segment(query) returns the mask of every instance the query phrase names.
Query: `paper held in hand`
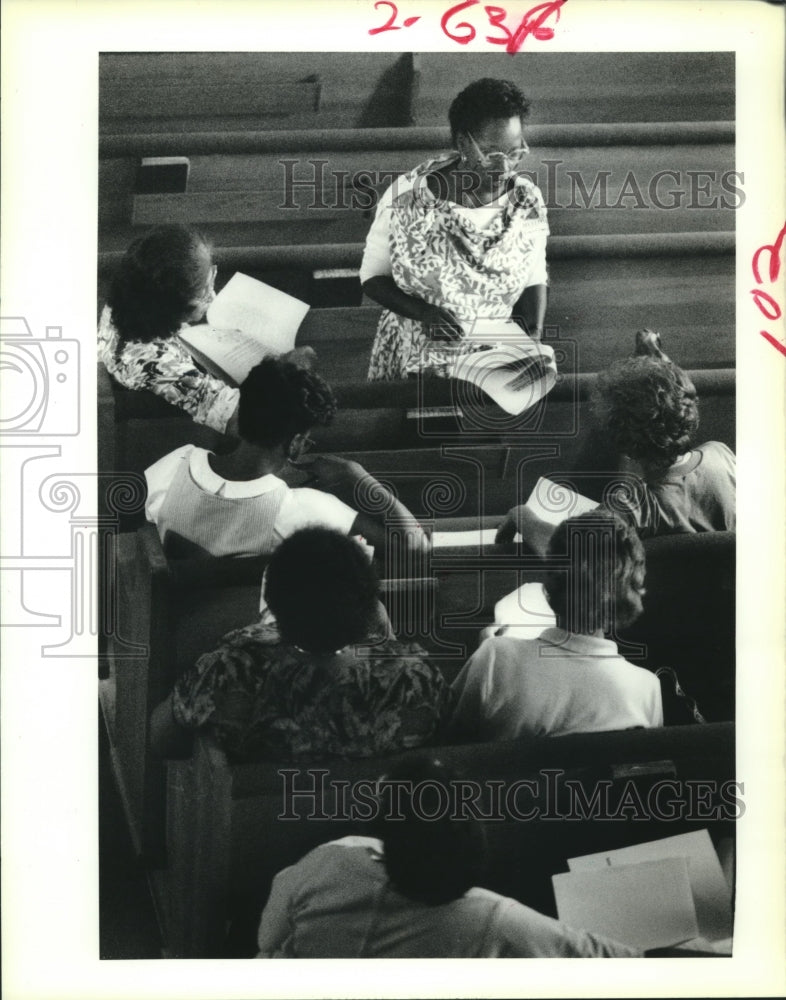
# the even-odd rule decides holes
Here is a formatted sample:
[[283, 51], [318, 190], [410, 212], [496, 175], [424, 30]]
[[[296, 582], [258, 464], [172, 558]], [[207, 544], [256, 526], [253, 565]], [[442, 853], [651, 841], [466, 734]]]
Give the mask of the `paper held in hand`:
[[216, 297], [207, 310], [206, 323], [190, 327], [180, 333], [180, 337], [196, 360], [207, 370], [230, 384], [239, 385], [246, 377], [249, 371], [267, 355], [279, 355], [294, 349], [296, 334], [310, 306], [296, 298], [242, 273], [236, 273]]
[[556, 368], [553, 349], [549, 346], [532, 340], [513, 320], [491, 319], [477, 319], [473, 325], [465, 330], [468, 339], [482, 346], [478, 351], [460, 355], [454, 364], [451, 374], [453, 378], [465, 380], [479, 387], [510, 415], [519, 415], [539, 402], [553, 387], [556, 381]]

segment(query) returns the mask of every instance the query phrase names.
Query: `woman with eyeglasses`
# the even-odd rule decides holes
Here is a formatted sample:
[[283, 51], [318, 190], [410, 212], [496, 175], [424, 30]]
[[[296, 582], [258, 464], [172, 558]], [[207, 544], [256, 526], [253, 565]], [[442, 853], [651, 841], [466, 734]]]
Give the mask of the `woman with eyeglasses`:
[[[358, 464], [329, 454], [303, 458], [313, 442], [307, 433], [316, 426], [329, 424], [337, 410], [332, 388], [315, 372], [283, 358], [268, 357], [254, 367], [239, 388], [238, 429], [240, 440], [233, 452], [217, 454], [189, 444], [169, 453], [146, 470], [147, 487], [146, 516], [156, 525], [163, 544], [174, 555], [249, 556], [271, 554], [284, 538], [309, 525], [320, 525], [346, 534], [363, 536], [382, 556], [387, 544], [385, 516], [396, 524], [396, 544], [417, 549], [424, 543], [424, 534], [413, 516], [389, 491]], [[307, 471], [311, 486], [291, 488], [280, 475], [293, 464]], [[369, 498], [369, 512], [357, 512], [365, 497]]]
[[476, 319], [514, 319], [521, 328], [520, 345], [532, 347], [533, 363], [518, 377], [523, 385], [545, 380], [539, 397], [552, 386], [555, 374], [552, 349], [540, 344], [547, 303], [546, 241], [549, 232], [544, 201], [538, 188], [517, 169], [528, 151], [521, 129], [530, 104], [515, 83], [486, 77], [469, 85], [455, 98], [448, 112], [455, 152], [422, 164], [393, 182], [381, 199], [367, 239], [360, 275], [364, 292], [384, 307], [371, 354], [370, 380], [400, 379], [423, 370], [444, 372], [447, 358], [478, 349], [471, 338]]
[[202, 320], [213, 298], [217, 267], [212, 261], [210, 245], [196, 232], [182, 225], [162, 225], [152, 229], [131, 244], [122, 259], [114, 277], [98, 330], [98, 356], [112, 377], [126, 388], [149, 390], [190, 414], [195, 421], [221, 432], [234, 432], [239, 391], [198, 368], [186, 347], [176, 336], [183, 326]]

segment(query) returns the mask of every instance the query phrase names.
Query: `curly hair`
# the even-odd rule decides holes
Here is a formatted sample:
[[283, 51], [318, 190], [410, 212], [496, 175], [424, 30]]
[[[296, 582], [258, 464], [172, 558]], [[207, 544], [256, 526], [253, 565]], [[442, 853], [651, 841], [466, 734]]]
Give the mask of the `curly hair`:
[[530, 102], [516, 85], [510, 81], [491, 78], [482, 78], [472, 83], [459, 93], [450, 106], [448, 114], [452, 137], [454, 144], [459, 133], [478, 132], [488, 121], [518, 117], [522, 123], [529, 112]]
[[[403, 895], [410, 899], [430, 905], [444, 904], [459, 898], [481, 881], [486, 859], [486, 842], [483, 828], [478, 820], [465, 815], [459, 817], [451, 815], [451, 787], [458, 777], [453, 768], [426, 754], [417, 754], [396, 764], [380, 781], [381, 793], [388, 782], [392, 790], [390, 816], [386, 815], [387, 795], [381, 795], [381, 814], [374, 824], [374, 830], [384, 842], [384, 862], [390, 883]], [[434, 797], [428, 793], [433, 790], [437, 799], [437, 810], [434, 809]], [[441, 805], [447, 806], [442, 815], [437, 814]]]
[[699, 425], [698, 398], [693, 383], [684, 371], [669, 361], [647, 356], [629, 358], [612, 365], [608, 371], [599, 374], [593, 396], [593, 413], [618, 454], [640, 461], [651, 475], [665, 472], [688, 447]]
[[357, 541], [334, 530], [315, 526], [299, 530], [283, 541], [273, 554], [266, 570], [265, 599], [277, 621], [280, 632], [286, 642], [315, 653], [331, 653], [348, 645], [368, 639], [378, 613], [379, 582], [373, 565]]
[[614, 512], [601, 508], [563, 521], [557, 528], [549, 544], [547, 560], [568, 560], [564, 568], [550, 567], [544, 586], [551, 606], [561, 627], [572, 633], [591, 634], [601, 629], [606, 633], [629, 626], [642, 614], [642, 596], [644, 592], [645, 564], [644, 549], [635, 529]]
[[124, 255], [112, 283], [108, 297], [113, 322], [122, 341], [146, 342], [173, 336], [193, 311], [193, 301], [203, 290], [206, 278], [205, 260], [210, 263], [210, 246], [203, 236], [194, 230], [181, 225], [163, 225], [154, 228], [133, 242]]
[[292, 362], [269, 356], [253, 368], [241, 385], [238, 412], [238, 431], [241, 439], [264, 448], [288, 444], [296, 434], [304, 432], [317, 425], [328, 425], [336, 414], [337, 404], [332, 389], [321, 376]]

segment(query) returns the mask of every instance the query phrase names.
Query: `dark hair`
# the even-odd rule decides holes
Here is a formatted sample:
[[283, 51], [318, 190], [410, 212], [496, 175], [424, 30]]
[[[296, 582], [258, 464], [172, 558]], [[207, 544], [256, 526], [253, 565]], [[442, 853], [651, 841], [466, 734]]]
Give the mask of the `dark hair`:
[[357, 541], [336, 531], [322, 527], [310, 527], [299, 530], [283, 541], [273, 554], [267, 568], [265, 598], [277, 621], [282, 638], [287, 642], [314, 653], [329, 653], [368, 639], [377, 616], [379, 584], [374, 567]]
[[562, 569], [552, 565], [544, 584], [549, 602], [561, 627], [572, 633], [591, 634], [600, 628], [606, 633], [631, 625], [641, 615], [645, 564], [644, 549], [636, 531], [617, 514], [602, 507], [566, 520], [558, 526], [549, 543], [547, 560], [568, 560]]
[[684, 371], [672, 363], [655, 357], [633, 357], [616, 363], [599, 375], [593, 397], [593, 411], [603, 430], [609, 437], [617, 453], [640, 461], [651, 474], [663, 473], [688, 447], [699, 425], [697, 394], [693, 383]]
[[[403, 895], [410, 899], [432, 905], [444, 904], [459, 898], [480, 881], [485, 863], [485, 841], [483, 828], [477, 820], [466, 815], [451, 816], [451, 805], [456, 799], [451, 794], [451, 785], [456, 779], [456, 772], [434, 757], [418, 754], [395, 765], [380, 782], [381, 816], [374, 827], [384, 843], [384, 861], [390, 882]], [[436, 808], [427, 792], [436, 785]], [[386, 781], [391, 785], [391, 799], [383, 792]]]
[[331, 388], [319, 375], [293, 362], [274, 357], [267, 357], [251, 370], [241, 386], [238, 411], [238, 433], [243, 440], [264, 447], [286, 444], [298, 433], [302, 433], [315, 426], [329, 424], [336, 412], [336, 400]]
[[452, 139], [455, 144], [458, 133], [478, 132], [488, 121], [518, 117], [522, 123], [529, 111], [530, 103], [519, 88], [510, 81], [491, 78], [482, 78], [472, 83], [459, 93], [452, 103], [448, 113]]
[[203, 291], [206, 279], [201, 250], [210, 251], [209, 243], [197, 232], [183, 225], [162, 225], [154, 228], [134, 241], [126, 252], [113, 279], [108, 299], [113, 321], [121, 340], [148, 342], [158, 338], [167, 338], [174, 335], [193, 310], [194, 299]]

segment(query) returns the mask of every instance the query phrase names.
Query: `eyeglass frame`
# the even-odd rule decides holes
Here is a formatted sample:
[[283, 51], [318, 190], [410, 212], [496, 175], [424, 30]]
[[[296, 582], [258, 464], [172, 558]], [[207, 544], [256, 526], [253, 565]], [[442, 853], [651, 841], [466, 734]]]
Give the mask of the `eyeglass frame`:
[[522, 139], [522, 145], [513, 152], [519, 154], [516, 156], [498, 151], [493, 151], [489, 153], [484, 153], [480, 148], [473, 136], [467, 129], [464, 133], [470, 140], [474, 148], [475, 153], [479, 157], [482, 166], [487, 167], [491, 165], [490, 160], [491, 157], [502, 157], [506, 166], [510, 168], [516, 167], [526, 155], [530, 155], [530, 149], [527, 143]]
[[209, 304], [215, 296], [215, 283], [218, 272], [218, 265], [213, 262], [210, 267], [208, 278], [199, 297], [191, 303], [195, 308], [204, 305], [205, 303]]

